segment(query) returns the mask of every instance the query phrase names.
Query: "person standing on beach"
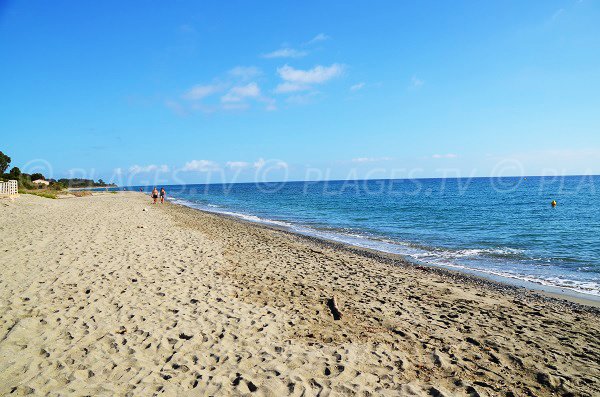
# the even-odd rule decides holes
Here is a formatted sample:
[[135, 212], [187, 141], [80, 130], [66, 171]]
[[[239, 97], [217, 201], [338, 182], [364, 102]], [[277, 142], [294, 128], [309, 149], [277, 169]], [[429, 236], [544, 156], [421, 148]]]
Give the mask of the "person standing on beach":
[[152, 192], [153, 204], [155, 204], [157, 203], [158, 195], [158, 191], [156, 187], [155, 186]]
[[166, 193], [165, 189], [163, 188], [161, 188], [160, 193], [160, 200], [161, 204], [163, 204], [165, 199]]

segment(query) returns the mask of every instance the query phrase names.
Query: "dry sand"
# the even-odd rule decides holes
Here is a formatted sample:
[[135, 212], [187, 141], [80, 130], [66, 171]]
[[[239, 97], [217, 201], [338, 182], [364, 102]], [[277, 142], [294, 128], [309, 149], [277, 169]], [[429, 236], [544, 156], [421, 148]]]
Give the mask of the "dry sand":
[[[174, 205], [150, 206], [148, 198], [134, 192], [55, 200], [23, 195], [14, 201], [0, 200], [0, 395], [180, 395], [407, 396], [420, 395], [443, 396], [600, 396], [600, 324], [596, 309], [537, 298], [532, 294], [509, 288], [499, 288], [431, 269], [393, 263], [346, 249]], [[344, 318], [334, 321], [326, 300], [335, 295]]]

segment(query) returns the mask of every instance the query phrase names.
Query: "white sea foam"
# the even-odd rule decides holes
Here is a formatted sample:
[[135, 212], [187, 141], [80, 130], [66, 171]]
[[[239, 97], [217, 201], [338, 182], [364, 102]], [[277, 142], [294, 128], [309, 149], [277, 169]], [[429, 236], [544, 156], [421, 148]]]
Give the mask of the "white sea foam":
[[230, 211], [223, 209], [219, 209], [223, 207], [213, 204], [200, 204], [192, 202], [187, 200], [181, 199], [174, 199], [173, 203], [182, 205], [187, 206], [192, 208], [234, 217], [240, 218], [247, 221], [265, 224], [275, 225], [279, 226], [288, 227], [292, 227], [293, 224], [286, 222], [268, 219], [259, 217], [254, 215], [237, 212]]
[[434, 263], [434, 264], [445, 267], [464, 271], [488, 274], [502, 278], [513, 279], [555, 288], [564, 289], [584, 294], [600, 296], [600, 284], [592, 282], [570, 280], [557, 277], [546, 277], [512, 273], [511, 272], [488, 269], [484, 269], [452, 263]]

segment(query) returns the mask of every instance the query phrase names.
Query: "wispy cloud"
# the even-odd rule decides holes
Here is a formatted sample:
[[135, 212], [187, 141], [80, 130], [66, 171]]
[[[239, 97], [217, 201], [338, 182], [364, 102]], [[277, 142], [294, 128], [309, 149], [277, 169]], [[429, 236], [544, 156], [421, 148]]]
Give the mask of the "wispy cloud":
[[306, 51], [297, 50], [292, 48], [281, 48], [283, 49], [276, 50], [272, 52], [261, 55], [264, 58], [270, 59], [275, 58], [300, 58], [308, 55], [308, 52]]
[[307, 45], [313, 44], [319, 42], [325, 41], [331, 39], [331, 37], [323, 33], [319, 33], [314, 37], [312, 39], [305, 43]]
[[182, 171], [189, 171], [206, 172], [219, 170], [220, 168], [219, 164], [213, 161], [209, 160], [192, 160], [187, 162], [182, 169]]
[[211, 84], [209, 85], [197, 85], [193, 87], [184, 93], [183, 98], [189, 100], [199, 100], [206, 97], [216, 93], [221, 92], [224, 88], [224, 86], [220, 84]]
[[456, 154], [450, 153], [447, 154], [433, 154], [431, 157], [435, 159], [452, 159], [460, 157]]
[[286, 162], [279, 160], [265, 160], [264, 158], [260, 158], [255, 162], [253, 163], [253, 167], [257, 169], [260, 169], [264, 167], [274, 168], [287, 168], [288, 164]]
[[253, 82], [243, 86], [236, 86], [230, 89], [226, 94], [221, 97], [221, 102], [240, 102], [246, 98], [256, 98], [260, 96], [260, 89], [257, 83]]
[[365, 87], [365, 83], [364, 82], [360, 82], [360, 83], [355, 84], [350, 87], [350, 91], [358, 91], [364, 88]]
[[343, 74], [344, 69], [343, 65], [337, 64], [333, 64], [330, 66], [324, 66], [318, 65], [309, 70], [296, 69], [286, 64], [282, 67], [278, 68], [277, 71], [283, 82], [277, 85], [274, 92], [278, 94], [295, 93], [303, 91], [308, 91], [308, 93], [298, 95], [294, 95], [287, 98], [286, 102], [293, 104], [306, 104], [311, 102], [319, 93], [313, 90], [313, 85], [322, 84]]
[[138, 165], [134, 165], [129, 168], [129, 172], [132, 173], [139, 173], [160, 172], [168, 172], [170, 168], [166, 165], [156, 165], [152, 164], [150, 165], [142, 166]]
[[278, 85], [275, 89], [276, 94], [277, 93], [288, 93], [293, 92], [304, 91], [310, 89], [310, 87], [306, 85], [293, 83], [289, 82], [283, 82]]
[[323, 66], [319, 65], [307, 70], [296, 69], [286, 64], [283, 67], [276, 69], [281, 78], [286, 81], [298, 84], [318, 84], [326, 82], [343, 74], [344, 68], [341, 64], [333, 64], [330, 66]]
[[238, 66], [229, 70], [223, 79], [215, 79], [216, 83], [195, 85], [182, 94], [183, 103], [172, 100], [166, 100], [164, 104], [175, 113], [182, 116], [198, 111], [205, 113], [212, 113], [220, 111], [245, 110], [251, 108], [251, 100], [266, 104], [265, 109], [270, 111], [276, 109], [276, 103], [275, 99], [262, 95], [259, 85], [255, 82], [246, 82], [249, 78], [258, 76], [262, 73], [258, 68], [251, 66]]
[[[310, 52], [306, 49], [300, 50], [287, 46], [268, 53], [262, 54], [261, 57], [269, 59], [272, 58], [299, 58], [307, 56]], [[301, 44], [300, 47], [304, 47], [328, 40], [331, 38], [323, 33], [319, 33], [308, 41]]]
[[234, 78], [238, 78], [242, 80], [249, 80], [261, 75], [262, 71], [258, 68], [253, 66], [237, 66], [229, 70], [228, 74]]
[[360, 158], [355, 158], [351, 160], [354, 163], [367, 163], [374, 162], [389, 161], [393, 159], [390, 157], [358, 157]]

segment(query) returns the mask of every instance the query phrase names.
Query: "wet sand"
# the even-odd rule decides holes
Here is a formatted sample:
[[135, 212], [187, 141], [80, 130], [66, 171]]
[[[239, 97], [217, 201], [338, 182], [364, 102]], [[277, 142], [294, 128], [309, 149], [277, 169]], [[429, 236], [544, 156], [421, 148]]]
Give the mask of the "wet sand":
[[[136, 193], [119, 193], [55, 200], [23, 195], [14, 201], [0, 200], [0, 395], [184, 395], [427, 396], [592, 396], [600, 394], [600, 323], [597, 308], [545, 298], [529, 291], [450, 272], [405, 264], [397, 258], [332, 244], [170, 204], [151, 206], [147, 197]], [[328, 302], [334, 296], [343, 318], [335, 320]]]

